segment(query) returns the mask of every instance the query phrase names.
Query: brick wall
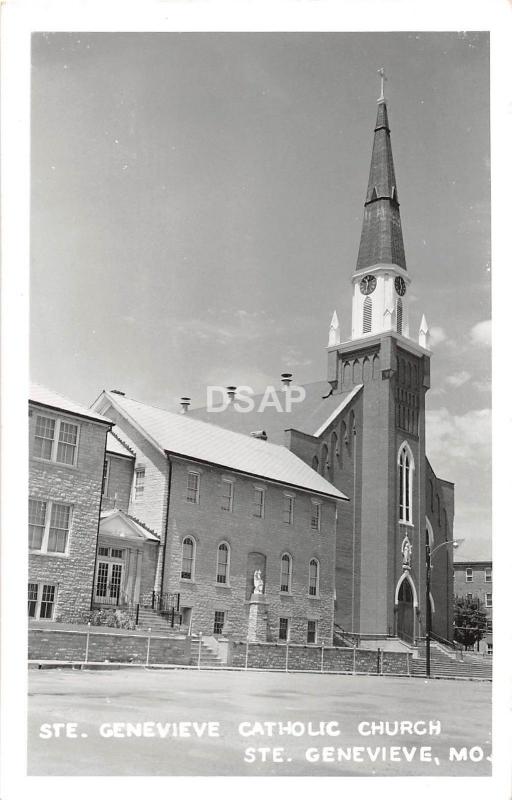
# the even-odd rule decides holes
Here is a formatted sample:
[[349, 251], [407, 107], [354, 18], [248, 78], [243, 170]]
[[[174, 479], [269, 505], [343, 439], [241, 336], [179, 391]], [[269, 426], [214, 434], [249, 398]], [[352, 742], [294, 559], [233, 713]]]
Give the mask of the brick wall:
[[107, 453], [106, 457], [110, 464], [108, 482], [106, 489], [106, 493], [103, 497], [102, 502], [102, 510], [109, 510], [115, 507], [127, 512], [129, 506], [133, 477], [133, 472], [135, 460], [128, 458], [116, 456]]
[[[294, 523], [290, 526], [283, 522], [284, 490], [264, 481], [232, 475], [222, 469], [173, 460], [165, 575], [165, 591], [180, 592], [181, 608], [193, 608], [193, 631], [213, 634], [214, 611], [225, 611], [228, 622], [227, 635], [247, 636], [248, 598], [252, 590], [252, 575], [247, 574], [251, 553], [260, 553], [265, 563], [265, 597], [268, 602], [268, 635], [270, 640], [277, 640], [280, 616], [290, 619], [290, 639], [296, 642], [306, 642], [307, 619], [318, 621], [318, 640], [332, 641], [332, 621], [334, 590], [335, 502], [322, 498], [320, 534], [310, 528], [311, 500], [307, 493], [295, 491]], [[182, 540], [190, 535], [196, 543], [195, 580], [181, 580], [181, 562]], [[230, 583], [227, 587], [216, 583], [217, 549], [222, 540], [230, 545]], [[290, 595], [280, 594], [280, 572], [281, 556], [286, 551], [293, 558], [292, 591]], [[187, 469], [200, 470], [200, 503], [196, 505], [186, 502]], [[309, 562], [314, 556], [320, 562], [320, 590], [318, 599], [308, 596]], [[221, 510], [222, 476], [234, 481], [233, 512]], [[265, 512], [263, 520], [252, 516], [252, 505], [255, 485], [265, 487]]]
[[247, 645], [247, 642], [233, 641], [229, 643], [228, 658], [228, 665], [240, 668], [249, 668], [304, 671], [343, 672], [352, 672], [374, 674], [409, 674], [411, 654], [402, 652], [383, 652], [325, 646], [322, 651], [321, 647], [293, 645], [254, 643]]
[[[97, 539], [106, 434], [106, 425], [67, 415], [63, 415], [32, 405], [29, 420], [30, 461], [29, 466], [29, 495], [36, 499], [64, 503], [73, 506], [67, 553], [46, 555], [33, 552], [29, 553], [29, 582], [41, 582], [58, 585], [57, 600], [54, 612], [54, 619], [75, 620], [81, 613], [90, 609]], [[38, 414], [56, 419], [64, 419], [79, 425], [79, 440], [76, 466], [62, 465], [32, 457], [36, 418]]]
[[[30, 627], [28, 639], [28, 657], [32, 660], [85, 661], [87, 633], [83, 631], [40, 629]], [[88, 662], [133, 663], [145, 664], [147, 659], [148, 636], [101, 632], [94, 628], [89, 634]], [[149, 664], [173, 664], [190, 665], [190, 639], [186, 637], [176, 638], [152, 636], [150, 641]]]

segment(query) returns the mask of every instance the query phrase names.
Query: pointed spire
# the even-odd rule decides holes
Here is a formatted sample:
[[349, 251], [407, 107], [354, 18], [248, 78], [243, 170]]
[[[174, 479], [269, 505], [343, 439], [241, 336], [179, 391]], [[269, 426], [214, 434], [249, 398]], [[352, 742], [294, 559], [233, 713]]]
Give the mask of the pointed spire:
[[392, 154], [389, 124], [386, 101], [384, 97], [384, 79], [383, 70], [378, 70], [381, 77], [381, 96], [379, 97], [368, 186], [366, 196], [362, 232], [356, 269], [365, 269], [380, 263], [393, 264], [406, 269], [406, 265], [402, 233], [395, 173]]
[[340, 327], [338, 317], [335, 309], [331, 320], [329, 332], [328, 347], [336, 346], [340, 344]]
[[420, 326], [418, 339], [420, 346], [426, 349], [430, 349], [430, 333], [426, 318], [423, 313]]

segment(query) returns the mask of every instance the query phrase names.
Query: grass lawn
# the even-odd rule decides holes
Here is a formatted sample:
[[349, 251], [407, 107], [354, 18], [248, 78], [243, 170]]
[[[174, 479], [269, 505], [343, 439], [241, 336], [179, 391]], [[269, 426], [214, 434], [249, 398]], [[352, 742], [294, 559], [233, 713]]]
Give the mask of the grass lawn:
[[[202, 775], [417, 776], [490, 776], [491, 683], [354, 676], [215, 671], [122, 669], [110, 671], [80, 671], [63, 669], [29, 671], [29, 775]], [[450, 748], [472, 748], [473, 760], [450, 760]], [[389, 721], [389, 732], [365, 735], [371, 722]], [[144, 737], [130, 736], [126, 723], [147, 723]], [[281, 734], [269, 724], [263, 727], [254, 723], [280, 723], [295, 722], [293, 729]], [[418, 723], [415, 729], [394, 733], [394, 722]], [[66, 731], [52, 727], [54, 723], [75, 723], [76, 727]], [[197, 723], [176, 729], [165, 723]], [[427, 721], [434, 721], [431, 733], [423, 733]], [[40, 736], [43, 723], [51, 737]], [[208, 732], [200, 723], [213, 722]], [[132, 726], [132, 734], [143, 729]]]

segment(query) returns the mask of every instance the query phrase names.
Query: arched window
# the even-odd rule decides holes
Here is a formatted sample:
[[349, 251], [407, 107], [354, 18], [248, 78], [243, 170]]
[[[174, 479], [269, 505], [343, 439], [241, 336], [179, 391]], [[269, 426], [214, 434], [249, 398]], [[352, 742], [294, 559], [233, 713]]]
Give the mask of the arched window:
[[373, 357], [372, 368], [372, 377], [374, 380], [381, 376], [379, 374], [380, 372], [380, 360], [378, 355], [377, 354]]
[[346, 437], [347, 439], [347, 432], [346, 423], [342, 420], [340, 431], [340, 445], [339, 449], [340, 467], [343, 465], [343, 459], [344, 447], [347, 446]]
[[412, 453], [407, 442], [404, 442], [399, 450], [398, 459], [399, 481], [399, 522], [412, 523], [412, 494], [414, 463]]
[[338, 444], [338, 439], [337, 435], [334, 430], [331, 435], [330, 444], [330, 477], [332, 481], [334, 477], [334, 470], [335, 460], [338, 455], [339, 457]]
[[328, 464], [328, 448], [325, 442], [322, 446], [320, 456], [320, 473], [323, 477], [325, 474], [326, 468]]
[[434, 536], [432, 526], [428, 517], [426, 517], [426, 541], [431, 549], [434, 545]]
[[397, 328], [397, 332], [402, 335], [402, 323], [403, 313], [402, 300], [399, 298], [397, 302], [396, 322]]
[[345, 362], [343, 366], [343, 384], [348, 385], [351, 381], [351, 366], [350, 362]]
[[363, 334], [371, 332], [372, 326], [372, 302], [371, 297], [367, 296], [364, 301], [363, 306]]
[[353, 363], [353, 383], [358, 384], [362, 382], [362, 365], [359, 359], [355, 359]]
[[317, 559], [314, 558], [310, 560], [309, 567], [309, 596], [318, 596], [319, 592], [319, 563]]
[[225, 542], [222, 542], [218, 547], [217, 556], [217, 567], [216, 582], [220, 584], [229, 584], [230, 550], [230, 546]]
[[372, 376], [371, 363], [369, 357], [365, 357], [363, 361], [363, 384], [370, 380]]
[[292, 565], [292, 558], [288, 553], [284, 553], [281, 558], [280, 583], [280, 592], [290, 593], [291, 589]]
[[316, 471], [318, 471], [319, 463], [317, 456], [314, 456], [312, 460], [312, 469]]
[[187, 537], [183, 540], [182, 547], [182, 558], [181, 579], [194, 580], [196, 546], [193, 537]]

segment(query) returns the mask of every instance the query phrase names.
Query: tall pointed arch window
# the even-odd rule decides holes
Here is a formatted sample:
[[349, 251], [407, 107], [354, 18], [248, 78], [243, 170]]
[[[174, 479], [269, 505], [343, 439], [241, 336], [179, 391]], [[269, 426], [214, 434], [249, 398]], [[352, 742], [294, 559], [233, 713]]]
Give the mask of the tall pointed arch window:
[[364, 299], [363, 308], [363, 334], [371, 332], [372, 328], [372, 299], [368, 296]]
[[399, 451], [398, 458], [399, 499], [399, 522], [412, 524], [412, 497], [413, 481], [414, 463], [412, 453], [408, 444], [404, 442]]
[[194, 580], [195, 564], [196, 547], [194, 539], [191, 537], [187, 537], [183, 540], [182, 547], [182, 559], [181, 578], [187, 580]]
[[400, 297], [397, 301], [396, 321], [397, 327], [397, 333], [402, 334], [403, 311], [403, 305]]
[[325, 442], [322, 446], [320, 454], [320, 467], [319, 471], [322, 476], [325, 476], [326, 469], [328, 466], [328, 460], [329, 456], [327, 444], [326, 446]]
[[280, 591], [284, 593], [289, 593], [291, 590], [292, 562], [291, 556], [287, 553], [284, 553], [281, 558], [280, 581]]
[[222, 542], [219, 546], [217, 552], [217, 566], [216, 581], [218, 584], [229, 585], [230, 548], [226, 542]]

